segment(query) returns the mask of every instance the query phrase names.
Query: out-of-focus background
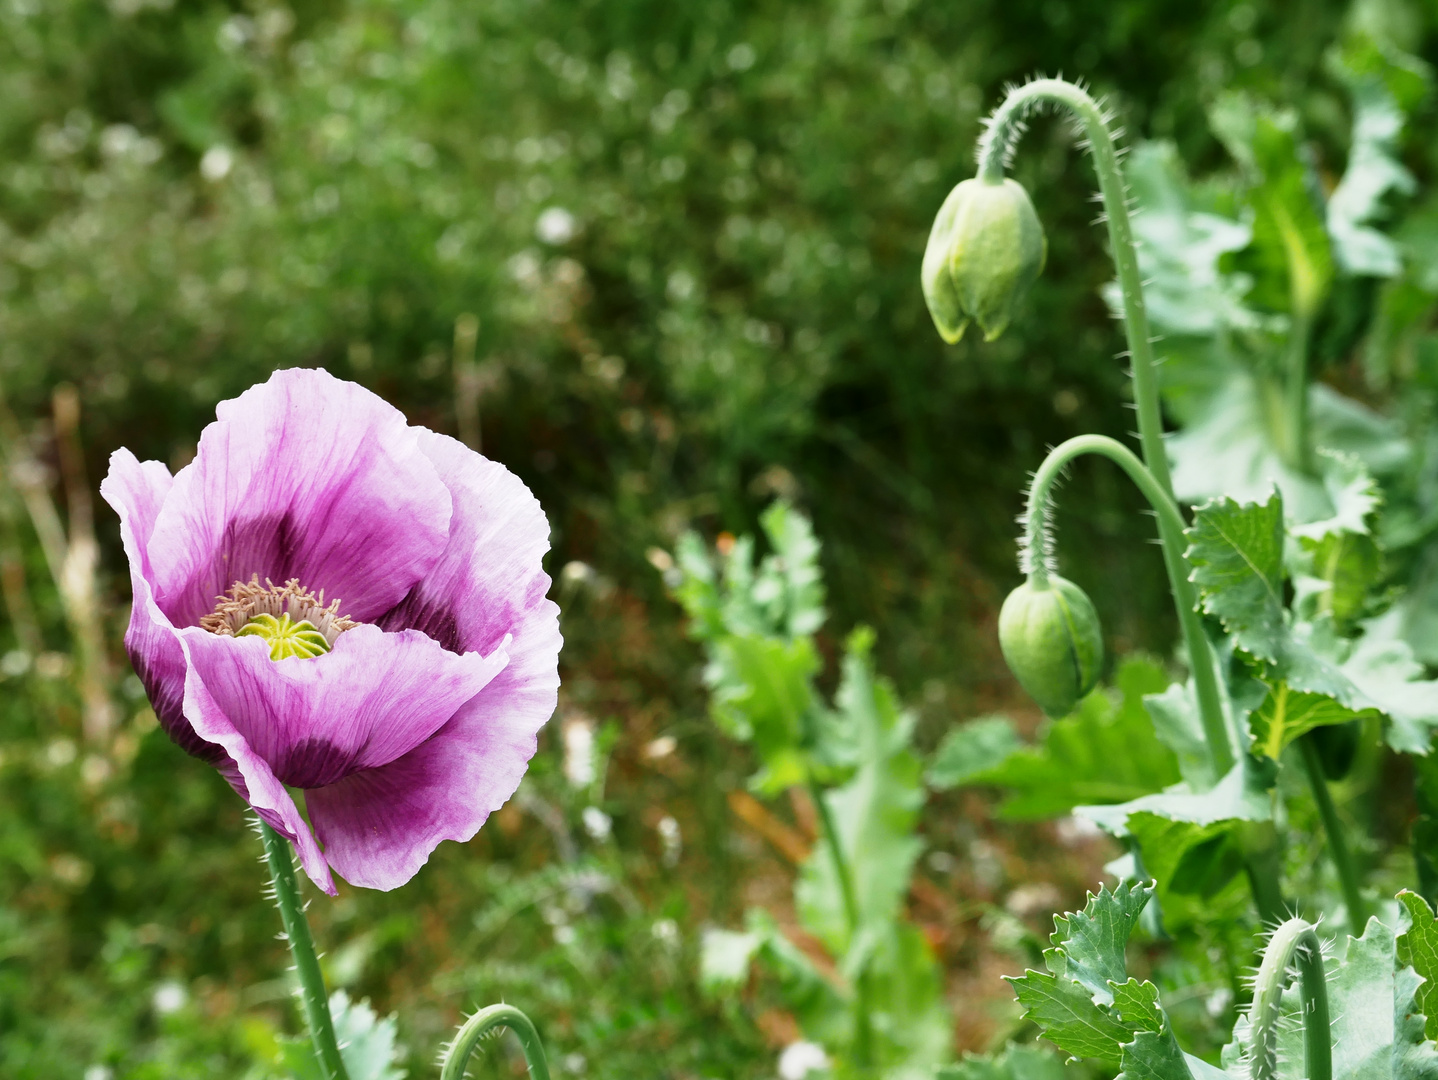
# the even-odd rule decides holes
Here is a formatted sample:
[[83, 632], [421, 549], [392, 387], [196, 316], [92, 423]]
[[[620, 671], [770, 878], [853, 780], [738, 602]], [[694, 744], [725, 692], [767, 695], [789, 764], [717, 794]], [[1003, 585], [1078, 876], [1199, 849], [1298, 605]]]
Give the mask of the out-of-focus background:
[[[713, 730], [699, 676], [701, 658], [663, 581], [677, 536], [751, 533], [764, 505], [786, 497], [814, 518], [829, 588], [828, 650], [858, 623], [878, 629], [876, 663], [919, 716], [918, 744], [931, 748], [954, 722], [999, 709], [1038, 722], [997, 655], [996, 607], [1016, 579], [1013, 544], [1021, 488], [1047, 447], [1081, 431], [1128, 432], [1120, 338], [1099, 293], [1111, 272], [1091, 199], [1095, 180], [1067, 125], [1038, 118], [1015, 165], [1049, 233], [1049, 266], [1005, 337], [943, 346], [925, 313], [917, 272], [930, 221], [950, 186], [973, 172], [973, 141], [1006, 84], [1037, 72], [1082, 76], [1116, 108], [1131, 138], [1168, 139], [1194, 175], [1229, 166], [1206, 112], [1222, 89], [1241, 89], [1295, 109], [1321, 177], [1345, 160], [1351, 117], [1326, 52], [1356, 26], [1432, 56], [1438, 17], [1432, 3], [842, 0], [830, 3], [729, 0], [254, 0], [0, 0], [0, 432], [7, 469], [0, 504], [0, 680], [0, 1075], [21, 1078], [269, 1077], [277, 1035], [294, 1029], [284, 954], [242, 805], [219, 776], [164, 739], [119, 648], [129, 591], [115, 516], [93, 493], [115, 447], [182, 467], [216, 404], [280, 367], [316, 364], [378, 391], [418, 423], [458, 436], [509, 466], [538, 493], [554, 528], [550, 568], [565, 630], [560, 704], [521, 792], [468, 846], [445, 844], [411, 885], [389, 895], [348, 888], [310, 908], [332, 983], [398, 1017], [412, 1075], [430, 1075], [434, 1048], [466, 1008], [504, 997], [540, 1020], [562, 1076], [770, 1077], [796, 1022], [757, 985], [740, 1002], [706, 995], [697, 978], [699, 934], [761, 904], [783, 921], [793, 872], [782, 841], [805, 823], [743, 794], [747, 755]], [[911, 907], [945, 969], [956, 1048], [984, 1050], [1021, 1030], [1001, 973], [1021, 970], [1054, 911], [1080, 903], [1114, 849], [1049, 825], [993, 824], [984, 795], [936, 796], [923, 817], [928, 853]], [[1112, 653], [1171, 651], [1173, 631], [1150, 524], [1113, 469], [1076, 469], [1063, 503], [1064, 564], [1094, 587]], [[1431, 101], [1410, 116], [1403, 159], [1424, 185], [1438, 163]], [[496, 1048], [478, 1072], [512, 1076], [513, 1061]]]

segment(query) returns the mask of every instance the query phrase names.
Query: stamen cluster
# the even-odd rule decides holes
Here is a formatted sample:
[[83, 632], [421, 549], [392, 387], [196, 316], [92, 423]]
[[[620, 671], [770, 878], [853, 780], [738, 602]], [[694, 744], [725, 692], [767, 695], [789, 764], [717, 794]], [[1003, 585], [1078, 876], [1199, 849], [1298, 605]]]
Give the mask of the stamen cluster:
[[331, 648], [339, 634], [359, 624], [340, 614], [341, 600], [335, 599], [326, 606], [323, 589], [317, 594], [303, 587], [297, 579], [291, 579], [281, 586], [276, 586], [267, 578], [262, 586], [256, 573], [248, 583], [236, 581], [224, 596], [218, 597], [215, 610], [200, 620], [200, 626], [212, 633], [223, 636], [237, 636], [251, 620], [264, 615], [279, 621], [285, 615], [295, 624], [306, 622], [325, 638]]

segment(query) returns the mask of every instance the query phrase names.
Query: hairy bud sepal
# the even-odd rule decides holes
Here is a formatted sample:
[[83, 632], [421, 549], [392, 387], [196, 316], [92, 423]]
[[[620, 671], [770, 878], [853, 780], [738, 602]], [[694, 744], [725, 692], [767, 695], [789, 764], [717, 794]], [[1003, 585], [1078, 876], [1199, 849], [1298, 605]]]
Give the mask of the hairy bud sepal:
[[1091, 601], [1079, 586], [1057, 575], [1034, 576], [1009, 594], [999, 616], [999, 641], [1007, 664], [1021, 685], [1051, 717], [1065, 716], [1096, 684], [1104, 661], [1101, 625]]
[[923, 260], [922, 282], [925, 299], [936, 327], [946, 343], [958, 342], [971, 318], [977, 321], [989, 342], [999, 336], [1010, 322], [1015, 308], [1044, 267], [1047, 241], [1026, 189], [1012, 179], [989, 180], [982, 175], [959, 183], [948, 196], [935, 219]]

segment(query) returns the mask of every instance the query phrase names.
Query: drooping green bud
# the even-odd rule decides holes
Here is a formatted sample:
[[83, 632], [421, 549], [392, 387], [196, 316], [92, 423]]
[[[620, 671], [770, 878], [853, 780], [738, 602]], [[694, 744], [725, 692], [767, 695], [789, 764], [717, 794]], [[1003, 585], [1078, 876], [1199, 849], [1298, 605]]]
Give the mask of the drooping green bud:
[[1046, 239], [1032, 203], [1025, 189], [1013, 179], [987, 180], [982, 175], [959, 183], [948, 196], [935, 219], [922, 264], [922, 287], [929, 310], [940, 335], [950, 344], [959, 341], [970, 319], [977, 319], [987, 341], [997, 338], [1009, 324], [1014, 308], [1043, 269], [1046, 257]]
[[1030, 580], [1016, 588], [1005, 601], [999, 617], [999, 635], [1002, 652], [1009, 667], [1022, 686], [1051, 717], [1065, 716], [1095, 686], [1102, 666], [1103, 650], [1101, 626], [1093, 605], [1081, 587], [1050, 573], [1042, 583]]
[[330, 651], [330, 642], [309, 620], [293, 621], [287, 612], [277, 617], [271, 614], [262, 613], [253, 617], [237, 632], [236, 636], [259, 636], [269, 643], [270, 658], [276, 661], [292, 657], [315, 658]]

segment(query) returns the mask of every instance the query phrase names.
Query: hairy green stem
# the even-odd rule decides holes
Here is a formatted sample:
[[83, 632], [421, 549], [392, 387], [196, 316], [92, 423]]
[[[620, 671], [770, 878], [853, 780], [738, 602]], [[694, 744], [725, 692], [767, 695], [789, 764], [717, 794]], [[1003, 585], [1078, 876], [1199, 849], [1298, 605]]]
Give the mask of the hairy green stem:
[[[1026, 115], [1046, 103], [1066, 108], [1082, 125], [1097, 176], [1122, 303], [1144, 470], [1112, 451], [1126, 449], [1111, 439], [1112, 447], [1083, 446], [1070, 453], [1099, 452], [1122, 465], [1156, 509], [1164, 562], [1193, 669], [1201, 719], [1217, 777], [1223, 776], [1234, 764], [1234, 747], [1244, 747], [1244, 735], [1236, 726], [1230, 743], [1211, 649], [1199, 618], [1185, 558], [1184, 518], [1176, 506], [1165, 447], [1156, 363], [1123, 177], [1115, 144], [1102, 108], [1084, 89], [1061, 79], [1040, 79], [1011, 91], [992, 116], [979, 147], [979, 173], [990, 181], [999, 181], [1023, 128]], [[1266, 922], [1282, 911], [1276, 833], [1269, 833], [1267, 843], [1251, 853], [1246, 865], [1258, 910]]]
[[994, 113], [979, 148], [979, 172], [992, 181], [1002, 177], [1006, 162], [1023, 130], [1025, 115], [1042, 104], [1054, 104], [1067, 109], [1081, 122], [1097, 175], [1122, 302], [1123, 321], [1128, 345], [1142, 457], [1148, 475], [1142, 482], [1123, 460], [1114, 457], [1142, 487], [1155, 486], [1162, 499], [1143, 491], [1158, 513], [1164, 562], [1194, 669], [1200, 709], [1218, 777], [1227, 772], [1235, 760], [1227, 738], [1218, 736], [1224, 722], [1211, 653], [1195, 607], [1185, 559], [1184, 517], [1173, 504], [1174, 495], [1165, 446], [1154, 350], [1128, 207], [1126, 188], [1113, 139], [1101, 106], [1082, 88], [1061, 79], [1040, 79], [1013, 90]]
[[1308, 734], [1297, 740], [1300, 748], [1307, 777], [1318, 808], [1328, 843], [1328, 850], [1339, 877], [1347, 911], [1350, 931], [1355, 935], [1361, 935], [1367, 920], [1367, 906], [1363, 899], [1360, 887], [1360, 875], [1346, 840], [1345, 831], [1336, 811], [1326, 780], [1317, 747]]
[[299, 895], [290, 843], [261, 820], [259, 828], [273, 883], [276, 904], [279, 909], [300, 985], [300, 996], [317, 1057], [327, 1080], [349, 1080], [338, 1048], [323, 979], [310, 930]]
[[1304, 1075], [1308, 1080], [1332, 1080], [1332, 1056], [1328, 994], [1321, 943], [1312, 924], [1300, 918], [1292, 918], [1281, 924], [1274, 932], [1264, 953], [1254, 983], [1250, 1017], [1249, 1063], [1252, 1080], [1278, 1080], [1278, 1044], [1282, 1015], [1281, 1004], [1290, 966], [1296, 964], [1300, 981], [1305, 1050]]
[[[1085, 434], [1068, 440], [1050, 452], [1033, 477], [1025, 520], [1029, 576], [1041, 583], [1048, 573], [1044, 560], [1052, 486], [1069, 462], [1084, 454], [1099, 454], [1118, 464], [1135, 483], [1159, 517], [1161, 541], [1167, 553], [1171, 535], [1182, 539], [1185, 524], [1171, 496], [1162, 488], [1153, 474], [1132, 452], [1111, 437]], [[1170, 575], [1170, 584], [1192, 670], [1198, 705], [1216, 781], [1226, 775], [1236, 761], [1225, 715], [1212, 650], [1198, 613], [1196, 591], [1186, 572]]]
[[[809, 792], [818, 812], [822, 829], [838, 878], [849, 938], [851, 947], [859, 931], [861, 920], [851, 868], [843, 851], [841, 837], [822, 788], [811, 775], [809, 779]], [[873, 1067], [873, 1046], [871, 989], [867, 966], [865, 962], [855, 976], [855, 1030], [854, 1049], [855, 1063], [862, 1074]]]
[[[1126, 190], [1114, 143], [1101, 107], [1082, 88], [1061, 79], [1040, 79], [1013, 90], [993, 115], [980, 145], [979, 172], [989, 180], [1001, 179], [1005, 163], [1023, 129], [1023, 118], [1038, 105], [1051, 102], [1070, 110], [1082, 124], [1099, 183], [1123, 305], [1123, 318], [1129, 347], [1140, 438], [1144, 461], [1163, 492], [1172, 499], [1172, 484], [1165, 451], [1154, 353], [1127, 202]], [[1181, 543], [1181, 530], [1174, 540]]]
[[[1048, 575], [1046, 560], [1052, 487], [1067, 463], [1087, 453], [1102, 455], [1119, 465], [1135, 483], [1157, 514], [1166, 555], [1169, 550], [1169, 536], [1183, 537], [1183, 520], [1176, 504], [1135, 454], [1111, 437], [1085, 434], [1068, 440], [1052, 450], [1036, 472], [1030, 489], [1025, 518], [1025, 569], [1031, 580], [1043, 581]], [[1216, 783], [1235, 765], [1235, 748], [1244, 746], [1241, 733], [1230, 727], [1220, 691], [1214, 655], [1198, 612], [1196, 591], [1185, 570], [1168, 576], [1191, 666], [1200, 717]], [[1284, 907], [1280, 880], [1281, 872], [1277, 832], [1270, 827], [1254, 833], [1246, 844], [1245, 867], [1260, 921], [1269, 925], [1282, 918]], [[1180, 551], [1176, 560], [1182, 568], [1187, 565]]]
[[549, 1080], [550, 1076], [542, 1043], [532, 1022], [521, 1010], [506, 1004], [496, 1004], [480, 1010], [463, 1025], [444, 1053], [441, 1066], [441, 1080], [462, 1080], [470, 1058], [480, 1041], [490, 1033], [506, 1027], [515, 1034], [521, 1046], [531, 1080]]

